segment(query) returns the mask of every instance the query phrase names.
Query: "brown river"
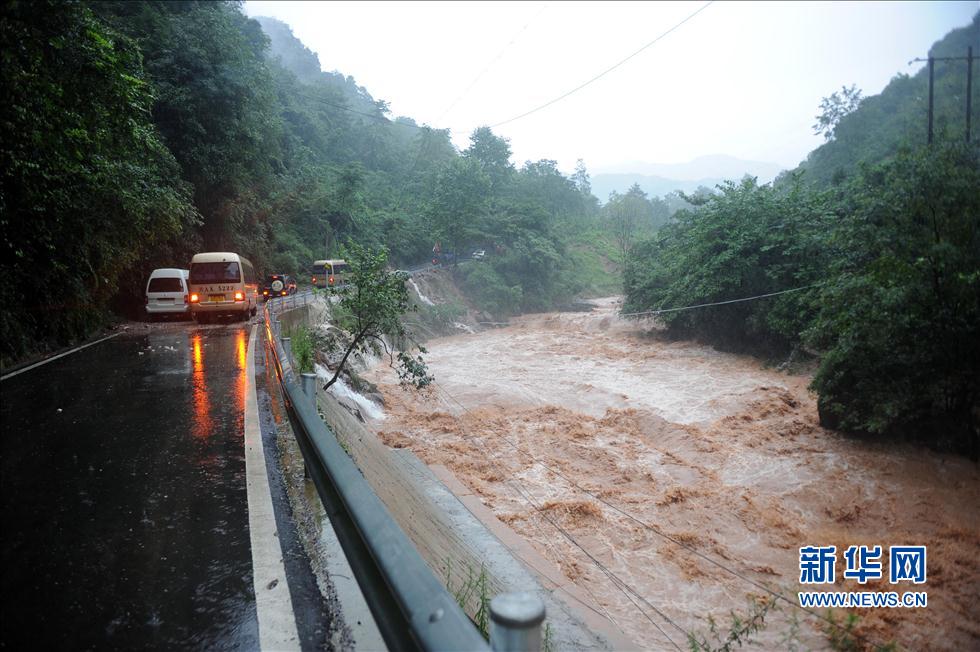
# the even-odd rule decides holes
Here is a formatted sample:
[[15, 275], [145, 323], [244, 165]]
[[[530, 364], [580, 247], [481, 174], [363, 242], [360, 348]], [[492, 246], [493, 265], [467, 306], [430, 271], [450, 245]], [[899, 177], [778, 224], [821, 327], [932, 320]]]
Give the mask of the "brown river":
[[[370, 423], [389, 446], [411, 448], [425, 463], [446, 465], [502, 520], [561, 568], [631, 640], [643, 649], [687, 649], [686, 632], [707, 632], [709, 615], [727, 632], [733, 610], [743, 615], [768, 589], [788, 598], [766, 614], [766, 627], [754, 636], [757, 649], [831, 649], [825, 621], [798, 608], [800, 546], [837, 545], [837, 590], [928, 591], [927, 609], [851, 609], [860, 618], [852, 633], [860, 650], [895, 641], [900, 649], [980, 649], [980, 473], [976, 464], [962, 457], [854, 441], [818, 426], [814, 396], [806, 390], [810, 377], [771, 370], [752, 358], [723, 353], [698, 343], [665, 341], [653, 323], [619, 319], [616, 299], [597, 300], [595, 312], [524, 315], [503, 328], [430, 340], [428, 360], [438, 386], [425, 397], [401, 389], [393, 372], [382, 365], [367, 374], [386, 397], [385, 415]], [[926, 585], [890, 585], [887, 577], [864, 584], [842, 579], [844, 549], [854, 545], [899, 545], [928, 546]]]

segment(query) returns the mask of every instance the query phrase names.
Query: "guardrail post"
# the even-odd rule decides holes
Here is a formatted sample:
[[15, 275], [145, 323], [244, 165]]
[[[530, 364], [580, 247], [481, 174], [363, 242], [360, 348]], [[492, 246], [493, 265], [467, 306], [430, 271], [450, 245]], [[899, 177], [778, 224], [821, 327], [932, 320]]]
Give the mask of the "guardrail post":
[[281, 341], [285, 352], [285, 356], [290, 365], [292, 364], [291, 339], [290, 337], [281, 337]]
[[316, 383], [317, 377], [316, 373], [304, 372], [301, 375], [301, 382], [303, 391], [309, 398], [315, 410], [316, 408]]
[[490, 602], [490, 645], [493, 652], [537, 652], [542, 648], [541, 625], [545, 617], [545, 607], [540, 598], [532, 593], [508, 593], [495, 596]]

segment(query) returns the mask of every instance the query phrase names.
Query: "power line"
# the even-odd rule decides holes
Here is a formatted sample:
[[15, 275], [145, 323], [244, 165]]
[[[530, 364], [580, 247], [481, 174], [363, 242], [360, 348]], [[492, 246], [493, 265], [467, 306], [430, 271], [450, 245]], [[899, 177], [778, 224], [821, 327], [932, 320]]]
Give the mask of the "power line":
[[706, 4], [660, 35], [622, 60], [585, 82], [563, 94], [535, 108], [513, 117], [494, 124], [489, 127], [494, 128], [516, 121], [554, 104], [566, 98], [589, 85], [624, 64], [661, 40], [700, 13], [715, 1], [710, 0]]
[[335, 108], [366, 117], [381, 121], [385, 123], [391, 123], [392, 121], [382, 115], [371, 114], [358, 110], [320, 98], [300, 93], [296, 93], [295, 95]]
[[[516, 121], [554, 104], [581, 90], [635, 57], [658, 42], [693, 18], [715, 2], [710, 0], [706, 4], [625, 58], [583, 83], [561, 95], [535, 108], [513, 117], [491, 125], [491, 129]], [[446, 128], [439, 128], [422, 125], [395, 122], [385, 117], [358, 110], [313, 96], [297, 93], [296, 95], [325, 105], [388, 124], [399, 125], [424, 130], [444, 131], [454, 134], [464, 134], [468, 131]], [[476, 77], [440, 116], [444, 116], [457, 104], [528, 27], [547, 7], [546, 3], [535, 17], [529, 21]]]
[[[735, 577], [765, 592], [774, 598], [792, 606], [842, 631], [844, 627], [831, 618], [799, 604], [764, 584], [744, 575], [628, 512], [581, 485], [502, 434], [500, 438], [517, 452], [543, 468], [561, 478], [572, 487], [640, 526]], [[536, 502], [522, 491], [518, 490], [525, 499], [530, 504], [571, 543], [580, 550], [602, 570], [624, 595], [629, 591], [677, 629], [688, 636], [687, 632], [630, 586], [621, 580], [575, 540], [573, 536], [551, 519]], [[811, 285], [759, 296], [674, 309], [678, 310], [744, 301], [798, 291], [822, 285], [818, 283]], [[434, 380], [432, 385], [450, 399], [466, 414], [473, 416], [469, 409]], [[640, 612], [676, 647], [676, 643], [627, 595]], [[881, 644], [873, 639], [852, 631], [854, 637], [880, 648]], [[463, 437], [469, 441], [470, 437], [461, 430]], [[409, 339], [419, 346], [417, 341], [409, 335]]]
[[[595, 602], [595, 606], [591, 605], [573, 594], [567, 594], [588, 609], [596, 614], [604, 617], [618, 626], [614, 618], [603, 608], [598, 599], [587, 586], [581, 586]], [[561, 558], [549, 539], [545, 538], [540, 542], [554, 554], [556, 558]], [[509, 483], [504, 483], [508, 488], [520, 498], [523, 498], [525, 502], [529, 502], [526, 496]], [[537, 532], [543, 535], [544, 533], [540, 524], [533, 521], [530, 522], [536, 526]], [[443, 398], [439, 399], [452, 411], [452, 405]], [[490, 460], [495, 463], [499, 460], [500, 454], [498, 453]], [[439, 391], [447, 395], [449, 394], [442, 388], [433, 383]], [[535, 509], [536, 514], [544, 518], [544, 513]], [[418, 342], [409, 335], [407, 336], [418, 346]], [[469, 441], [471, 439], [464, 434], [463, 437]], [[502, 470], [497, 465], [497, 471]]]
[[[505, 436], [500, 437], [516, 451], [548, 471], [563, 479], [572, 487], [623, 516], [629, 520], [693, 554], [735, 577], [742, 580], [767, 593], [774, 598], [782, 601], [841, 630], [846, 629], [830, 617], [826, 617], [787, 598], [782, 594], [755, 580], [746, 576], [662, 531], [658, 528], [642, 520], [579, 484], [561, 472], [543, 461], [529, 451], [525, 450]], [[444, 389], [433, 383], [456, 403], [466, 414], [472, 414], [467, 408]], [[851, 634], [862, 641], [871, 643], [878, 647], [884, 647], [878, 642], [852, 631]], [[681, 628], [664, 616], [673, 625]]]
[[[633, 587], [620, 578], [578, 542], [570, 533], [549, 517], [543, 506], [539, 505], [519, 483], [512, 479], [507, 485], [527, 502], [535, 512], [555, 528], [561, 535], [590, 559], [628, 600], [670, 643], [679, 652], [681, 649], [659, 624], [651, 618], [649, 614], [638, 605], [632, 596], [634, 596], [688, 638], [692, 635], [644, 597]], [[434, 380], [432, 386], [459, 406], [465, 413], [473, 415], [468, 409]], [[505, 478], [508, 474], [498, 465], [499, 453], [489, 458]], [[466, 440], [473, 444], [471, 437], [462, 426], [459, 433]], [[417, 347], [422, 345], [409, 334], [405, 334]], [[481, 437], [482, 448], [489, 451]], [[586, 588], [595, 601], [595, 596]], [[607, 615], [610, 620], [615, 623], [611, 616]]]
[[[710, 0], [706, 4], [625, 58], [583, 83], [563, 94], [537, 107], [518, 115], [488, 126], [495, 128], [516, 121], [554, 104], [581, 90], [635, 57], [658, 42], [693, 18], [715, 2]], [[308, 95], [296, 93], [301, 97], [348, 112], [370, 118], [385, 123], [411, 127], [421, 130], [427, 129], [458, 134], [469, 133], [466, 131], [448, 128], [437, 128], [429, 126], [395, 122], [385, 117], [356, 110], [346, 106]], [[458, 103], [489, 69], [544, 10], [548, 6], [545, 4], [539, 14], [533, 18], [524, 27], [478, 75], [456, 100], [443, 112], [442, 117]]]
[[[588, 557], [613, 583], [645, 618], [652, 623], [677, 650], [681, 649], [673, 640], [636, 602], [630, 595], [631, 594], [645, 604], [658, 615], [686, 637], [690, 636], [689, 632], [681, 627], [662, 611], [650, 602], [633, 587], [620, 578], [586, 549], [566, 530], [559, 524], [550, 518], [542, 506], [538, 504], [520, 484], [513, 486], [513, 478], [508, 484], [532, 506], [538, 514], [550, 524], [575, 547]], [[463, 411], [472, 416], [470, 411], [444, 388], [437, 383], [433, 381], [433, 385], [437, 390], [457, 404]], [[537, 461], [534, 456], [522, 451], [519, 447], [508, 441], [516, 450], [525, 454], [533, 460]], [[466, 440], [471, 439], [462, 428], [461, 433]], [[495, 463], [500, 455], [491, 458]]]
[[928, 86], [927, 141], [931, 146], [933, 140], [934, 94], [934, 62], [939, 61], [945, 62], [956, 61], [967, 61], [966, 91], [965, 138], [968, 144], [971, 140], [972, 88], [973, 52], [973, 47], [969, 45], [966, 57], [941, 57], [929, 56], [925, 58], [916, 58], [910, 61], [908, 65], [918, 62], [928, 62]]
[[510, 40], [470, 83], [450, 105], [437, 118], [438, 122], [455, 107], [459, 103], [490, 69], [518, 39], [527, 29], [530, 25], [536, 21], [547, 8], [548, 4], [544, 3], [536, 15], [529, 20]]
[[[598, 599], [588, 586], [582, 587], [595, 603], [595, 607], [580, 598], [570, 593], [568, 595], [577, 601], [583, 606], [593, 612], [605, 618], [614, 624], [618, 625], [611, 615], [603, 608]], [[534, 525], [539, 535], [543, 535], [541, 543], [549, 549], [556, 558], [560, 559], [561, 555], [556, 550], [554, 545], [544, 536], [544, 532], [541, 527], [541, 524], [531, 520], [530, 523]], [[534, 506], [525, 494], [508, 482], [504, 484], [515, 494], [533, 507]], [[501, 457], [499, 451], [491, 459], [498, 471], [501, 470], [497, 463]], [[544, 518], [544, 512], [535, 508], [536, 514]], [[452, 405], [443, 398], [442, 402], [452, 410]], [[463, 433], [463, 438], [470, 442], [471, 437]], [[481, 443], [485, 448], [485, 443], [482, 438], [479, 438]], [[438, 387], [439, 390], [446, 394], [444, 389]], [[454, 419], [458, 420], [454, 415]]]
[[[691, 635], [673, 620], [645, 598], [635, 589], [620, 578], [586, 549], [566, 530], [559, 524], [550, 518], [544, 508], [535, 501], [526, 490], [512, 479], [508, 485], [526, 501], [535, 511], [539, 515], [555, 528], [561, 535], [590, 559], [613, 583], [616, 587], [636, 608], [671, 644], [677, 651], [681, 649], [677, 644], [656, 621], [638, 605], [632, 596], [634, 596], [687, 637]], [[460, 406], [467, 414], [471, 414], [469, 410], [437, 383], [433, 382], [433, 386]], [[459, 433], [468, 441], [472, 439], [462, 428]], [[489, 458], [495, 463], [499, 457]]]
[[639, 312], [625, 313], [620, 313], [620, 317], [629, 317], [649, 315], [655, 315], [713, 306], [730, 304], [755, 300], [809, 289], [823, 285], [824, 282], [765, 294], [742, 298], [701, 304], [673, 308], [652, 310]]

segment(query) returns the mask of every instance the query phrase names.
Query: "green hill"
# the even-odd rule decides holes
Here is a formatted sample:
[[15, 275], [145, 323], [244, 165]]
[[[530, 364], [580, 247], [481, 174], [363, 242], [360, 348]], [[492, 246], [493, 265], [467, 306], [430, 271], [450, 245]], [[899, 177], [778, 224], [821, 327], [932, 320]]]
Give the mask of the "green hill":
[[584, 288], [589, 280], [566, 241], [593, 228], [596, 211], [583, 169], [577, 182], [564, 176], [553, 161], [544, 160], [513, 168], [508, 143], [484, 127], [473, 132], [469, 148], [457, 152], [446, 131], [427, 128], [406, 117], [391, 117], [387, 105], [341, 72], [323, 72], [318, 57], [300, 42], [285, 23], [270, 19], [250, 20], [234, 2], [127, 2], [70, 3], [47, 1], [0, 4], [0, 37], [19, 45], [0, 61], [0, 81], [10, 98], [0, 109], [0, 207], [7, 253], [0, 288], [4, 304], [18, 307], [0, 318], [0, 364], [48, 346], [60, 346], [95, 330], [116, 311], [139, 317], [147, 275], [155, 267], [184, 267], [197, 251], [237, 251], [248, 257], [260, 272], [286, 272], [303, 278], [313, 259], [339, 255], [345, 241], [388, 250], [393, 264], [404, 267], [429, 260], [435, 242], [449, 243], [461, 255], [478, 248], [493, 253], [467, 276], [468, 288], [504, 311], [544, 309]]
[[[924, 67], [914, 75], [897, 74], [880, 94], [863, 99], [858, 108], [840, 120], [830, 141], [812, 151], [794, 172], [804, 172], [804, 182], [820, 187], [835, 185], [852, 176], [862, 162], [876, 163], [891, 158], [903, 145], [918, 146], [927, 140], [928, 66]], [[960, 140], [964, 139], [967, 77], [966, 61], [936, 62], [934, 78], [934, 132], [936, 140]], [[980, 11], [969, 25], [952, 31], [932, 46], [928, 55], [935, 57], [966, 57], [968, 47], [973, 46], [974, 56], [980, 56]], [[975, 61], [973, 68], [973, 139], [980, 137], [980, 109], [975, 97], [980, 89], [980, 61]]]

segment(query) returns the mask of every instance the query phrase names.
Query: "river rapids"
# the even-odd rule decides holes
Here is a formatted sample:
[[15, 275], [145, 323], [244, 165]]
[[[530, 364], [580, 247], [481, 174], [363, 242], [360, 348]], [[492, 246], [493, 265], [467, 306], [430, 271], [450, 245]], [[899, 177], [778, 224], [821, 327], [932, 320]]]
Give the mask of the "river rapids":
[[[367, 374], [386, 397], [385, 419], [370, 422], [388, 446], [410, 448], [426, 463], [447, 465], [494, 513], [554, 563], [593, 599], [599, 610], [643, 649], [687, 648], [685, 632], [705, 632], [711, 615], [726, 632], [732, 609], [744, 615], [765, 586], [795, 602], [800, 586], [799, 547], [834, 544], [841, 553], [850, 545], [928, 545], [928, 582], [915, 587], [889, 585], [888, 578], [863, 585], [842, 578], [843, 554], [839, 554], [836, 590], [926, 590], [930, 601], [927, 609], [860, 609], [856, 633], [871, 642], [897, 642], [902, 649], [979, 649], [980, 643], [980, 476], [977, 465], [963, 458], [906, 447], [855, 441], [819, 426], [808, 377], [770, 370], [752, 358], [723, 353], [698, 343], [666, 341], [654, 323], [618, 318], [616, 298], [597, 300], [594, 312], [527, 315], [503, 328], [436, 339], [425, 344], [437, 384], [426, 396], [401, 389], [393, 372], [382, 365]], [[754, 639], [766, 648], [830, 649], [824, 621], [781, 601]]]

